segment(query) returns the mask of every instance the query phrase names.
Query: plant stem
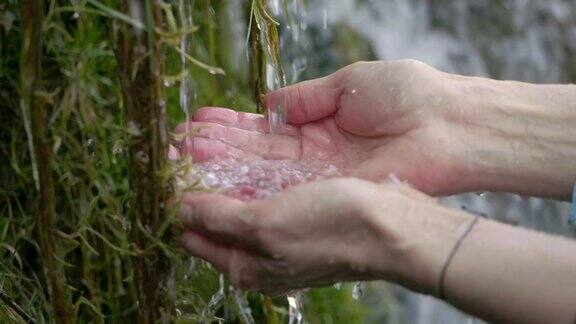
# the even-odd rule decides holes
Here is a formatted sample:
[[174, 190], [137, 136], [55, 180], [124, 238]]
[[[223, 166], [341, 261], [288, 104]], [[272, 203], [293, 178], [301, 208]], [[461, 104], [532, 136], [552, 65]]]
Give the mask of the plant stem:
[[[280, 46], [279, 39], [278, 24], [271, 16], [262, 0], [252, 0], [249, 12], [248, 50], [250, 62], [250, 80], [252, 91], [253, 99], [257, 106], [257, 111], [261, 113], [264, 112], [263, 97], [268, 90], [276, 90], [276, 88], [285, 86], [284, 74], [280, 59]], [[277, 80], [268, 80], [267, 72], [268, 64], [273, 68]], [[275, 81], [275, 89], [267, 89], [267, 81]]]
[[262, 101], [262, 95], [266, 93], [266, 58], [263, 46], [262, 34], [257, 22], [259, 13], [259, 7], [257, 3], [258, 0], [253, 0], [249, 6], [248, 10], [249, 14], [248, 47], [249, 62], [250, 66], [249, 68], [250, 86], [251, 87], [253, 100], [257, 108], [257, 112], [261, 113], [264, 112], [264, 107]]
[[[168, 193], [168, 183], [163, 175], [166, 164], [168, 137], [166, 122], [166, 111], [162, 80], [162, 69], [163, 59], [161, 43], [151, 30], [161, 23], [161, 8], [155, 0], [130, 1], [121, 8], [124, 12], [145, 12], [147, 33], [125, 24], [120, 32], [116, 54], [117, 58], [127, 123], [139, 129], [138, 135], [132, 137], [129, 142], [129, 172], [132, 195], [131, 206], [132, 238], [137, 250], [146, 252], [134, 257], [134, 280], [138, 301], [138, 323], [169, 323], [174, 308], [173, 291], [173, 266], [168, 256], [149, 237], [154, 237], [166, 217], [165, 206]], [[159, 240], [167, 240], [169, 233], [165, 233]]]
[[70, 292], [67, 286], [64, 268], [61, 260], [65, 259], [56, 238], [55, 192], [53, 176], [53, 164], [54, 156], [48, 124], [48, 113], [46, 108], [47, 98], [41, 95], [42, 91], [41, 69], [42, 51], [42, 31], [44, 20], [44, 0], [21, 0], [20, 4], [21, 12], [21, 30], [22, 44], [20, 62], [21, 106], [30, 139], [30, 147], [34, 173], [35, 173], [38, 192], [38, 211], [36, 227], [41, 258], [54, 313], [55, 322], [67, 324], [74, 322], [74, 308], [71, 302]]

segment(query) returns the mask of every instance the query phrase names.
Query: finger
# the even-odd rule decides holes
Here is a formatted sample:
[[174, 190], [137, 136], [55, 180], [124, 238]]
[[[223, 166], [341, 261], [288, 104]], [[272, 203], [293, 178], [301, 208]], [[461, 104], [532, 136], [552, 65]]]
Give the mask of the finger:
[[204, 259], [212, 264], [221, 272], [225, 273], [229, 272], [229, 266], [233, 251], [231, 247], [211, 241], [199, 234], [189, 230], [183, 233], [182, 244], [187, 251], [194, 256]]
[[299, 138], [289, 136], [265, 134], [257, 132], [211, 123], [200, 123], [196, 122], [191, 125], [200, 129], [194, 137], [220, 141], [221, 144], [214, 148], [210, 148], [211, 151], [217, 150], [224, 154], [223, 147], [221, 143], [245, 153], [260, 156], [266, 159], [299, 159], [301, 152], [301, 143]]
[[[194, 113], [193, 118], [194, 121], [207, 121], [219, 123], [227, 123], [236, 124], [238, 120], [238, 113], [234, 110], [228, 108], [216, 107], [201, 107]], [[253, 119], [257, 119], [256, 116], [262, 116], [257, 114]]]
[[[269, 133], [269, 125], [268, 120], [264, 115], [245, 112], [238, 112], [227, 108], [211, 107], [202, 107], [197, 110], [193, 117], [193, 121], [198, 122], [206, 122], [215, 123], [247, 130], [256, 131], [264, 133]], [[288, 124], [285, 129], [285, 134], [290, 135], [298, 135], [298, 129]], [[181, 133], [186, 131], [186, 123], [182, 123], [176, 127], [176, 132]]]
[[299, 125], [319, 120], [326, 117], [334, 115], [337, 111], [338, 107], [337, 103], [340, 97], [341, 89], [334, 80], [337, 79], [332, 76], [306, 81], [271, 92], [265, 98], [265, 104], [268, 109], [282, 105], [286, 106], [287, 114], [287, 123]]
[[200, 137], [194, 137], [192, 140], [184, 141], [181, 147], [181, 153], [190, 155], [195, 162], [203, 162], [226, 158], [229, 157], [237, 158], [246, 156], [246, 153], [219, 140]]
[[[268, 128], [266, 119], [264, 116], [257, 114], [243, 113], [237, 112], [231, 109], [215, 107], [202, 107], [196, 111], [193, 117], [193, 122], [190, 123], [192, 130], [194, 122], [206, 122], [213, 123], [240, 128], [242, 129], [266, 132]], [[177, 133], [183, 133], [188, 130], [188, 126], [186, 122], [177, 125], [174, 131]]]
[[250, 213], [243, 202], [218, 194], [189, 194], [184, 197], [180, 207], [179, 215], [182, 222], [192, 230], [205, 236], [210, 239], [220, 243], [227, 243], [239, 246], [254, 246], [255, 242], [254, 233], [257, 226], [256, 221], [256, 216]]
[[242, 129], [260, 131], [265, 132], [269, 129], [266, 118], [263, 115], [243, 112], [238, 112], [231, 109], [212, 107], [202, 107], [195, 112], [193, 120], [197, 122], [210, 122], [224, 125], [237, 127]]

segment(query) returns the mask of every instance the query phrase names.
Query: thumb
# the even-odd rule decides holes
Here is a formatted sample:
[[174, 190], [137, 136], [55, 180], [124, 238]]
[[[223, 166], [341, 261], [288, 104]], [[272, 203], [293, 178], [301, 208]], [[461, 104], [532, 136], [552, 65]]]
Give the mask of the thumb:
[[338, 108], [338, 102], [342, 88], [337, 84], [333, 75], [326, 77], [302, 82], [268, 93], [264, 100], [267, 109], [281, 105], [285, 105], [287, 112], [287, 122], [290, 124], [302, 124], [316, 121], [335, 114]]

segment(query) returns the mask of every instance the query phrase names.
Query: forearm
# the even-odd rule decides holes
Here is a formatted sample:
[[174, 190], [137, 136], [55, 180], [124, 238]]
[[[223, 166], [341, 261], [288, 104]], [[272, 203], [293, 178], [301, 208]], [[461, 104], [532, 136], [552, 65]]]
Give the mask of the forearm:
[[488, 79], [464, 77], [456, 77], [460, 109], [454, 109], [449, 116], [463, 122], [463, 138], [467, 138], [467, 153], [463, 158], [466, 165], [463, 176], [475, 189], [480, 190], [513, 192], [519, 194], [568, 200], [576, 177], [576, 85], [536, 85], [518, 82], [497, 81]]
[[[448, 268], [444, 283], [445, 298], [451, 303], [469, 313], [493, 322], [528, 323], [574, 323], [576, 319], [576, 243], [572, 241], [502, 224], [492, 221], [480, 220], [465, 239], [457, 251]], [[399, 275], [400, 282], [429, 294], [437, 295], [441, 269], [455, 243], [472, 220], [472, 216], [461, 212], [439, 207], [427, 210], [428, 220], [427, 233], [419, 238], [409, 239], [403, 252], [405, 259], [404, 268], [398, 270], [406, 276]], [[442, 219], [434, 222], [434, 218]]]
[[445, 288], [448, 301], [471, 313], [494, 322], [519, 323], [574, 323], [576, 319], [576, 244], [566, 239], [551, 236], [490, 221], [481, 221], [465, 240], [451, 264], [446, 277]]

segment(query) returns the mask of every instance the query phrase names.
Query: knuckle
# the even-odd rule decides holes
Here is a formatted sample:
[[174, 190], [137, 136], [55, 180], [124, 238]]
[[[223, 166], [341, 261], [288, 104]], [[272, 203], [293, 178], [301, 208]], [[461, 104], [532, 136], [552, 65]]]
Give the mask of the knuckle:
[[361, 61], [357, 61], [344, 67], [337, 71], [334, 75], [338, 80], [344, 80], [352, 76], [352, 77], [358, 74], [360, 74], [365, 70], [367, 66], [374, 63], [375, 62]]
[[414, 59], [407, 59], [403, 60], [397, 61], [396, 66], [399, 72], [402, 73], [409, 75], [413, 75], [415, 74], [417, 75], [422, 74], [430, 70], [431, 68], [430, 66], [425, 63], [422, 62]]
[[371, 65], [374, 62], [364, 61], [358, 61], [356, 62], [351, 64], [350, 66], [353, 70], [365, 68]]
[[263, 250], [267, 251], [271, 249], [274, 242], [270, 239], [272, 231], [265, 225], [261, 225], [254, 227], [251, 234], [253, 237], [255, 243]]
[[414, 59], [402, 59], [404, 60], [399, 60], [398, 63], [399, 64], [409, 68], [416, 68], [424, 66], [426, 66], [426, 64], [418, 60]]
[[241, 212], [242, 226], [246, 235], [252, 238], [255, 242], [259, 244], [263, 244], [266, 240], [266, 232], [269, 227], [269, 215], [266, 215], [262, 208], [249, 207]]
[[218, 232], [219, 228], [220, 228], [216, 222], [207, 220], [206, 217], [200, 217], [198, 221], [201, 228], [203, 228], [209, 232]]

